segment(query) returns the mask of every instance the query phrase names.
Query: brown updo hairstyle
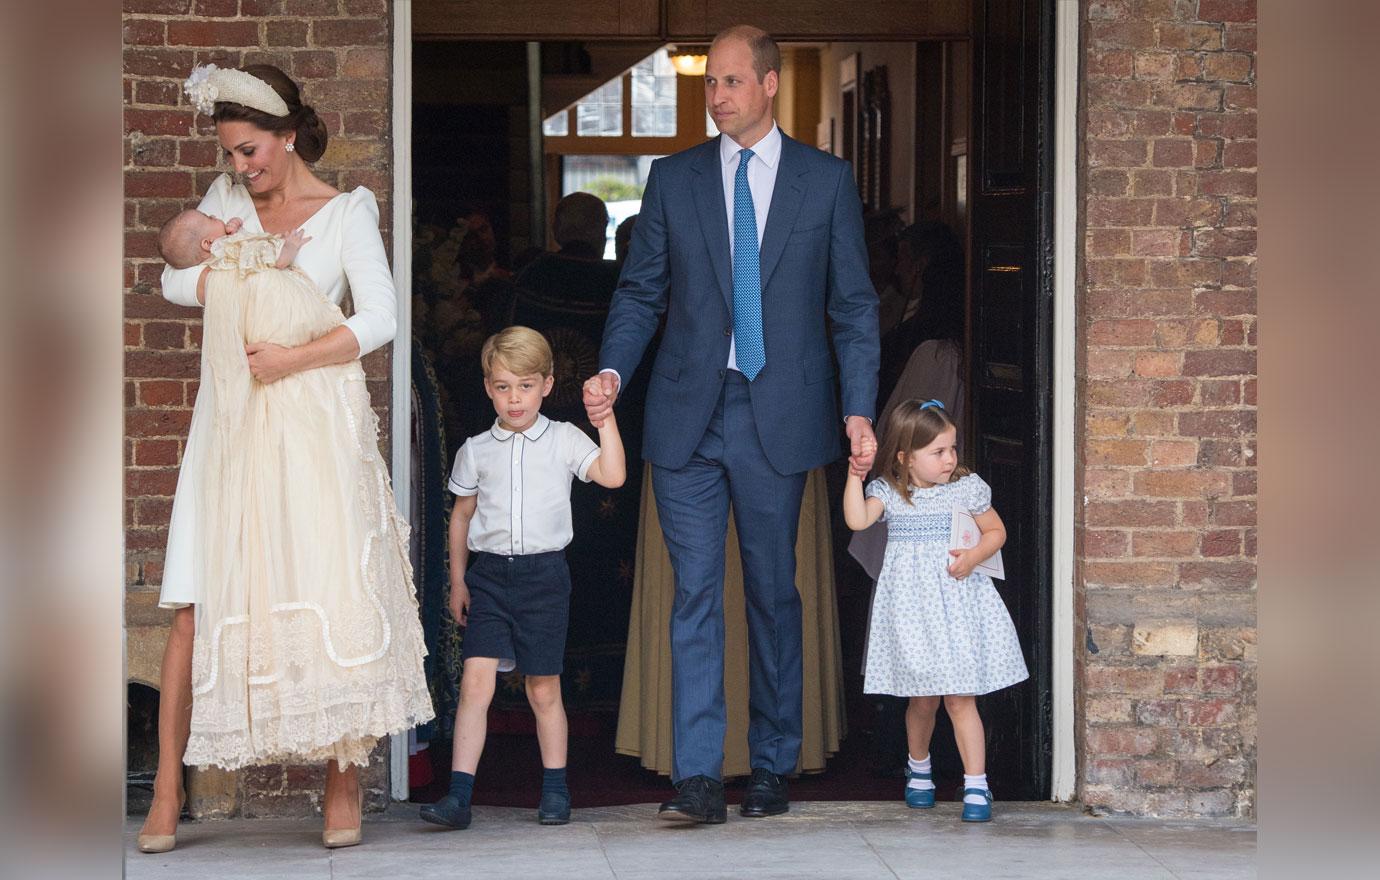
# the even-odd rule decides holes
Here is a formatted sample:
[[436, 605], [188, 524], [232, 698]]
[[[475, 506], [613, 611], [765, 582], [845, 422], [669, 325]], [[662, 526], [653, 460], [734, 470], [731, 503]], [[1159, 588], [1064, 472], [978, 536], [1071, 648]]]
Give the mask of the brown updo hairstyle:
[[[943, 406], [922, 406], [926, 401], [909, 399], [898, 404], [887, 418], [882, 442], [875, 460], [876, 471], [907, 503], [911, 503], [910, 493], [911, 487], [909, 469], [900, 457], [929, 446], [945, 429], [957, 427]], [[950, 476], [951, 483], [971, 472], [959, 464]]]
[[267, 64], [244, 65], [241, 70], [267, 83], [284, 101], [290, 112], [285, 116], [276, 116], [234, 102], [216, 102], [212, 117], [215, 122], [230, 121], [246, 121], [263, 130], [280, 134], [295, 132], [296, 136], [294, 143], [296, 155], [309, 163], [315, 162], [324, 154], [328, 139], [325, 125], [311, 106], [302, 103], [299, 86], [278, 67]]

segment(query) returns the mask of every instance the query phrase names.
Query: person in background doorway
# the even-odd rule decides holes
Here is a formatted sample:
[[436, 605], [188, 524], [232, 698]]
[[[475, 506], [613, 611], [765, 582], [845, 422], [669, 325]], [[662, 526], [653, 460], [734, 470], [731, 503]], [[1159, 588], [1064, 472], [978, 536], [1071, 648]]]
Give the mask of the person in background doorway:
[[618, 226], [615, 232], [615, 261], [621, 270], [627, 258], [633, 232], [638, 216], [634, 214], [623, 220]]
[[603, 201], [590, 193], [574, 192], [562, 198], [555, 207], [552, 226], [553, 237], [560, 250], [536, 257], [516, 278], [517, 285], [550, 301], [596, 305], [606, 309], [618, 281], [619, 268], [615, 261], [603, 260], [608, 214]]
[[908, 361], [921, 343], [929, 339], [947, 339], [962, 344], [966, 315], [966, 271], [963, 247], [954, 231], [942, 221], [928, 220], [912, 224], [901, 231], [896, 252], [896, 277], [904, 300], [896, 323], [882, 333], [879, 391], [881, 400], [888, 399]]

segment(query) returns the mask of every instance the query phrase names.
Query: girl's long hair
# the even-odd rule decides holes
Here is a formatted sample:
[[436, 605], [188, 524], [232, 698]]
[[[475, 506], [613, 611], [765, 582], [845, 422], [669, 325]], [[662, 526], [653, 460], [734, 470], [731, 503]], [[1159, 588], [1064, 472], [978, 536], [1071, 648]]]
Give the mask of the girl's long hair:
[[[907, 464], [900, 458], [930, 445], [944, 430], [956, 427], [946, 410], [939, 406], [922, 407], [924, 400], [908, 399], [897, 405], [887, 418], [883, 439], [876, 458], [878, 473], [907, 503], [911, 503], [910, 492], [912, 487]], [[949, 478], [951, 483], [971, 472], [959, 464]]]

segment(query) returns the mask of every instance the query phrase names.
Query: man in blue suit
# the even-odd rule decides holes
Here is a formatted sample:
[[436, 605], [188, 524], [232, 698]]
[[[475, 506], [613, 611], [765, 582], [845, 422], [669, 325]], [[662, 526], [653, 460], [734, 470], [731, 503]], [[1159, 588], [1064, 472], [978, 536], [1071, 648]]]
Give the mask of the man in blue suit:
[[[723, 586], [728, 510], [733, 508], [742, 555], [750, 651], [749, 744], [753, 778], [740, 811], [746, 816], [770, 816], [789, 810], [785, 776], [795, 771], [802, 739], [801, 604], [795, 583], [795, 542], [806, 472], [840, 457], [840, 427], [851, 441], [850, 467], [865, 474], [872, 461], [863, 444], [871, 439], [879, 369], [878, 298], [869, 278], [859, 198], [847, 163], [783, 136], [774, 121], [772, 102], [778, 86], [781, 53], [770, 36], [755, 27], [737, 26], [720, 33], [711, 45], [705, 79], [706, 102], [721, 137], [653, 162], [627, 260], [604, 328], [599, 373], [584, 384], [584, 401], [595, 425], [612, 410], [622, 377], [632, 376], [665, 313], [666, 325], [646, 393], [643, 455], [653, 466], [653, 486], [676, 583], [671, 629], [675, 796], [658, 813], [666, 820], [718, 824], [727, 818], [721, 774], [725, 733]], [[843, 413], [834, 390], [838, 375]]]

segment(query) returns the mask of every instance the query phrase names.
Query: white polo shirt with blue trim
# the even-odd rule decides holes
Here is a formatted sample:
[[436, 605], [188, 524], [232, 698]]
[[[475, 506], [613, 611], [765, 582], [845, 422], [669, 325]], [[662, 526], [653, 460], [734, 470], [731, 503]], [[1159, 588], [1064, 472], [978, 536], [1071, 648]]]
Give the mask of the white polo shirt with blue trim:
[[588, 483], [588, 468], [599, 455], [599, 447], [578, 426], [539, 415], [528, 429], [517, 433], [503, 429], [497, 419], [489, 430], [469, 438], [457, 454], [447, 486], [458, 496], [478, 495], [476, 511], [470, 525], [467, 544], [470, 550], [508, 556], [527, 555], [564, 549], [574, 537], [569, 493], [573, 477]]

